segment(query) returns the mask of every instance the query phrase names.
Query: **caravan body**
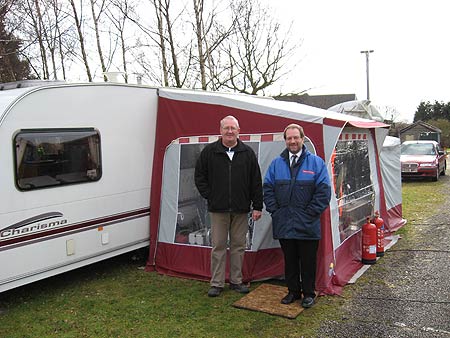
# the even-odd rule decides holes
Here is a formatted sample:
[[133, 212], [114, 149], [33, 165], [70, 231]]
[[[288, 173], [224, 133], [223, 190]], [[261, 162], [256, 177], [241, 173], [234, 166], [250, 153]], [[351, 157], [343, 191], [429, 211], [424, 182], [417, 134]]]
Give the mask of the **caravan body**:
[[14, 89], [0, 92], [0, 141], [2, 148], [0, 155], [0, 292], [148, 245], [149, 239], [150, 189], [155, 132], [157, 101], [157, 90], [153, 88], [113, 84], [86, 84], [82, 85], [63, 85]]

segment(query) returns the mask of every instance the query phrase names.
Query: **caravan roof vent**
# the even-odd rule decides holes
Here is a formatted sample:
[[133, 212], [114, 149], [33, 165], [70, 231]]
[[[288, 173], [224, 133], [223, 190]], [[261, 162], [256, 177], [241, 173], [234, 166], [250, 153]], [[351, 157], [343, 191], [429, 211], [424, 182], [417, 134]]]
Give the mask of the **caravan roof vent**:
[[125, 73], [123, 72], [104, 72], [103, 75], [106, 76], [107, 80], [107, 82], [122, 83], [126, 82], [125, 81]]

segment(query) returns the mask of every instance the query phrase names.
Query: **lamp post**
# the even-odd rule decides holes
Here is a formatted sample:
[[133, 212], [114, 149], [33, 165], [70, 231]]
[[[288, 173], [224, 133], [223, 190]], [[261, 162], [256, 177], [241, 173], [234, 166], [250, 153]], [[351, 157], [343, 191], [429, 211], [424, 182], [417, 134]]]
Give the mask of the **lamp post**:
[[375, 51], [373, 50], [367, 50], [359, 52], [362, 53], [366, 55], [366, 71], [367, 89], [367, 98], [368, 102], [370, 100], [369, 89], [369, 54]]

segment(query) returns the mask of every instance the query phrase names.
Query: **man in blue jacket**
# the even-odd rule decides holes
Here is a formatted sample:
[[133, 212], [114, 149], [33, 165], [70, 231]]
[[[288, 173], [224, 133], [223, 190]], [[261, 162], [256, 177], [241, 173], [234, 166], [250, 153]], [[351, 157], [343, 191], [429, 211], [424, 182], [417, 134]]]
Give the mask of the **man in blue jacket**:
[[266, 174], [263, 187], [266, 210], [271, 213], [274, 238], [279, 240], [284, 255], [285, 265], [285, 277], [289, 292], [281, 301], [282, 304], [289, 304], [303, 297], [301, 304], [305, 309], [313, 306], [315, 297], [315, 286], [316, 258], [319, 241], [321, 237], [321, 226], [320, 217], [322, 213], [329, 205], [331, 191], [329, 175], [324, 161], [319, 157], [309, 152], [304, 144], [304, 132], [302, 127], [296, 124], [289, 124], [284, 131], [284, 136], [286, 148], [278, 157], [273, 160]]
[[262, 182], [259, 165], [254, 150], [238, 139], [240, 129], [238, 121], [234, 116], [227, 116], [220, 121], [221, 138], [217, 141], [209, 144], [203, 149], [196, 164], [195, 173], [195, 183], [200, 195], [207, 199], [211, 222], [211, 239], [212, 243], [211, 258], [211, 273], [210, 288], [208, 292], [208, 297], [216, 297], [222, 292], [225, 281], [227, 242], [229, 236], [230, 242], [230, 289], [240, 293], [248, 293], [249, 289], [242, 282], [242, 267], [246, 244], [246, 236], [248, 229], [248, 213], [252, 210], [252, 218], [255, 222], [260, 218], [263, 205]]

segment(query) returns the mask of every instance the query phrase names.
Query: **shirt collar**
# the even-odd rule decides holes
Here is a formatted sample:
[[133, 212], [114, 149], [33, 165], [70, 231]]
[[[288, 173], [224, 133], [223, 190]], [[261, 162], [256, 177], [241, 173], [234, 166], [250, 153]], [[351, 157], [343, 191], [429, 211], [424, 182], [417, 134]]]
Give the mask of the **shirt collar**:
[[302, 150], [301, 149], [298, 153], [294, 154], [290, 152], [289, 153], [289, 159], [292, 160], [292, 156], [295, 155], [298, 157], [296, 158], [300, 158], [301, 154], [302, 154]]

